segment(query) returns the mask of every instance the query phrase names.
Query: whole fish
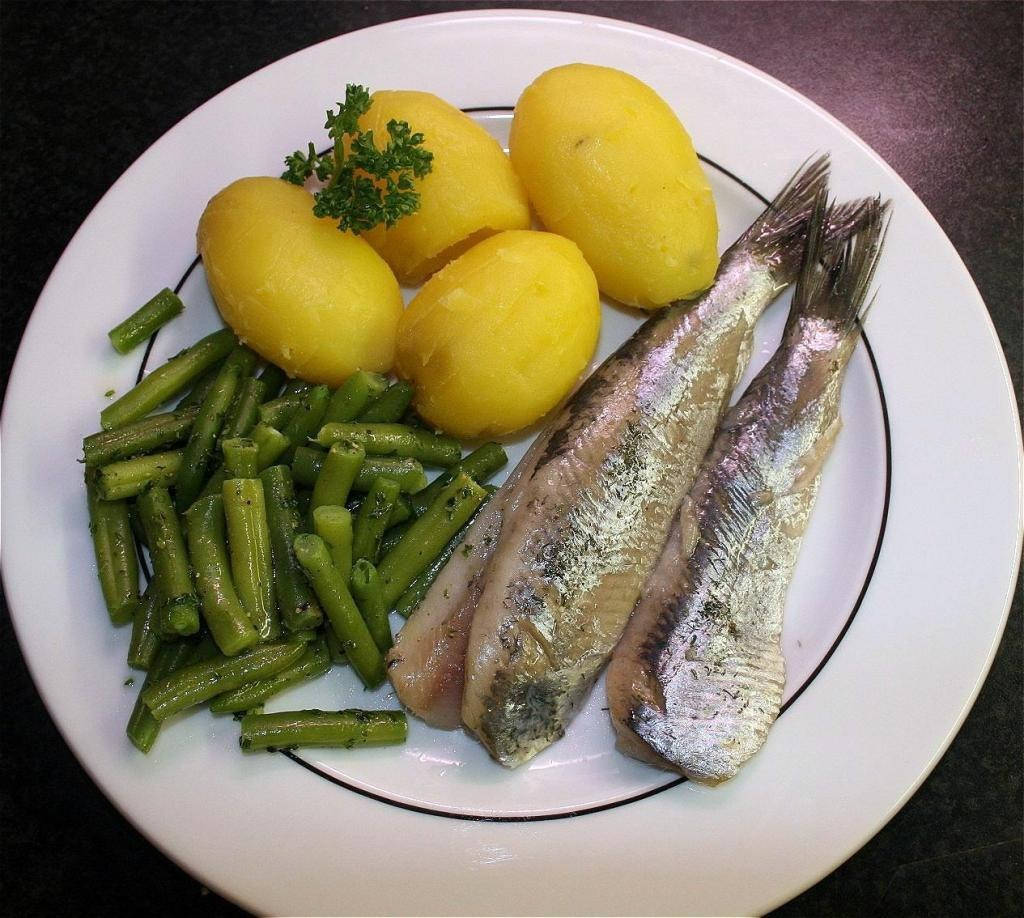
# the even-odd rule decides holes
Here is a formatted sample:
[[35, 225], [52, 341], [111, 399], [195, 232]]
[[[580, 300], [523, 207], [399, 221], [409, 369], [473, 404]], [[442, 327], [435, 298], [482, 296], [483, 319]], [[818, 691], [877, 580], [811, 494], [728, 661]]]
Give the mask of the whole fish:
[[724, 420], [691, 491], [676, 515], [669, 538], [607, 670], [609, 710], [622, 752], [713, 784], [728, 778], [761, 747], [779, 711], [785, 679], [780, 637], [785, 597], [825, 462], [840, 426], [839, 398], [844, 372], [859, 336], [858, 320], [880, 251], [887, 207], [870, 201], [864, 227], [843, 247], [828, 248], [824, 236], [824, 196], [816, 207], [802, 271], [780, 348]]
[[[467, 551], [458, 552], [400, 634], [388, 658], [390, 676], [402, 703], [436, 726], [457, 727], [460, 717], [503, 764], [518, 765], [558, 738], [616, 642], [662, 544], [675, 509], [686, 494], [749, 352], [752, 326], [763, 310], [797, 275], [812, 203], [827, 181], [828, 161], [823, 156], [801, 170], [738, 242], [725, 253], [714, 285], [695, 302], [678, 304], [651, 318], [583, 384], [554, 418], [466, 536]], [[847, 234], [859, 215], [854, 207], [833, 214], [836, 235]]]

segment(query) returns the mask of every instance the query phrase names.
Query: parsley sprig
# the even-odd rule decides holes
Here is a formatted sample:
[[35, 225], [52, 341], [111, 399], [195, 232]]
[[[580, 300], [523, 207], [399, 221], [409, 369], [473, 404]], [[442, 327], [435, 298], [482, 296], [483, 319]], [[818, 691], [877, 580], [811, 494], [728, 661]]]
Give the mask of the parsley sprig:
[[327, 111], [325, 127], [334, 143], [330, 150], [320, 155], [311, 141], [306, 152], [297, 151], [285, 158], [286, 170], [280, 177], [299, 186], [312, 176], [325, 183], [324, 187], [314, 192], [314, 212], [316, 216], [338, 218], [338, 229], [358, 234], [382, 223], [390, 229], [400, 218], [416, 212], [420, 201], [412, 179], [421, 179], [431, 171], [433, 154], [423, 147], [424, 134], [413, 132], [407, 122], [392, 119], [387, 123], [388, 142], [384, 149], [377, 149], [372, 131], [361, 131], [357, 120], [370, 109], [371, 101], [369, 92], [363, 85], [347, 84], [344, 103], [339, 102], [337, 112]]

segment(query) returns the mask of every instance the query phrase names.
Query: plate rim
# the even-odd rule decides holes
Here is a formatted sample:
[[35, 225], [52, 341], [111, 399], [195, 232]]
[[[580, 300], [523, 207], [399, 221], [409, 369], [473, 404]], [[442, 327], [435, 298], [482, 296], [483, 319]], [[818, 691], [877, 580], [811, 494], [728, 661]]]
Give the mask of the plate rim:
[[[930, 221], [947, 247], [946, 256], [952, 255], [958, 268], [975, 292], [1002, 374], [1002, 382], [1014, 418], [1018, 497], [1021, 492], [1024, 468], [1019, 413], [1006, 361], [989, 313], [968, 270], [942, 228], [913, 191], [885, 161], [855, 133], [823, 109], [790, 87], [750, 65], [681, 36], [626, 21], [585, 14], [523, 9], [456, 11], [396, 20], [329, 38], [275, 61], [232, 84], [176, 123], [134, 161], [100, 199], [73, 235], [42, 289], [37, 304], [44, 300], [60, 265], [91, 221], [96, 212], [153, 148], [190, 118], [245, 81], [289, 58], [304, 54], [314, 47], [352, 36], [446, 22], [540, 19], [566, 20], [614, 28], [627, 33], [640, 34], [678, 44], [732, 65], [762, 80], [834, 125], [854, 141], [876, 165], [907, 190], [918, 205], [922, 216]], [[999, 625], [989, 646], [985, 662], [948, 733], [915, 780], [864, 837], [853, 842], [846, 853], [799, 889], [787, 893], [779, 902], [786, 901], [827, 874], [875, 835], [917, 790], [949, 746], [972, 707], [985, 680], [1002, 637], [1014, 592], [1022, 542], [1022, 512], [1018, 501], [1015, 547], [1016, 562], [1011, 563]], [[24, 651], [25, 646], [12, 602], [11, 622], [28, 670], [53, 722], [76, 758], [97, 786], [125, 818], [171, 860], [183, 866], [178, 857], [153, 838], [145, 826], [133, 821], [108, 789], [97, 778], [89, 764], [79, 756], [52, 710], [32, 661]], [[24, 348], [20, 345], [10, 372], [10, 382], [15, 382], [25, 358]], [[34, 308], [22, 337], [22, 345], [39, 317]], [[5, 588], [11, 580], [6, 554], [1, 567]], [[209, 883], [234, 901], [243, 901], [214, 881]], [[5, 397], [1, 425], [7, 420], [11, 400]], [[9, 384], [7, 392], [15, 391], [15, 387]]]

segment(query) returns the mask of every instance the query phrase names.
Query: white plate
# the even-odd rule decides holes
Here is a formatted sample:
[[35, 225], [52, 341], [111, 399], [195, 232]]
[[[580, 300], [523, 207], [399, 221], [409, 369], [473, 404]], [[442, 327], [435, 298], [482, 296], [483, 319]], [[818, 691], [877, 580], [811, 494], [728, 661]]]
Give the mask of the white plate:
[[[1002, 632], [1021, 546], [1020, 432], [1007, 374], [984, 305], [948, 240], [907, 186], [848, 130], [796, 93], [735, 60], [665, 33], [590, 16], [487, 11], [406, 20], [339, 37], [282, 60], [235, 85], [185, 119], [138, 160], [95, 208], [52, 274], [28, 326], [10, 382], [4, 417], [4, 578], [18, 637], [43, 698], [72, 749], [109, 797], [156, 845], [209, 885], [254, 911], [278, 913], [747, 913], [764, 911], [801, 891], [862, 845], [923, 781], [969, 709]], [[300, 753], [306, 768], [284, 756], [239, 754], [235, 722], [203, 713], [168, 724], [150, 757], [139, 756], [122, 736], [135, 691], [124, 687], [127, 634], [108, 627], [95, 583], [76, 456], [110, 388], [127, 389], [139, 362], [114, 356], [104, 332], [153, 290], [182, 278], [193, 259], [195, 222], [209, 196], [238, 175], [276, 173], [282, 156], [314, 135], [343, 82], [426, 89], [469, 109], [500, 138], [520, 90], [544, 69], [576, 59], [620, 67], [651, 83], [681, 115], [705, 158], [720, 207], [723, 247], [758, 213], [757, 191], [769, 196], [811, 151], [832, 151], [835, 193], [845, 197], [879, 192], [893, 199], [895, 215], [877, 282], [882, 292], [868, 323], [869, 348], [858, 349], [843, 395], [845, 427], [829, 466], [788, 603], [785, 640], [793, 702], [762, 751], [733, 782], [715, 790], [677, 783], [614, 752], [599, 689], [566, 737], [528, 767], [510, 773], [492, 764], [472, 741], [415, 724], [403, 749]], [[217, 322], [199, 267], [182, 284], [189, 312], [159, 336], [151, 360], [161, 360]], [[367, 697], [340, 671], [274, 701], [274, 707], [369, 705], [394, 699]], [[607, 306], [600, 353], [613, 349], [637, 323], [637, 316]], [[761, 322], [753, 370], [772, 351], [787, 305], [781, 300]]]

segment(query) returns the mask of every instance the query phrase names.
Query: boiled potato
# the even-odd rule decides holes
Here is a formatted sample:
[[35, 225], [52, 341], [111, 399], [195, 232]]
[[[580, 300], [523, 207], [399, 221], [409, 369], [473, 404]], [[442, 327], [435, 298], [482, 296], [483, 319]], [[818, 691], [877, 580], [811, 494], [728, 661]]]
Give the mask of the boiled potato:
[[717, 218], [712, 194], [687, 133], [670, 107], [648, 86], [622, 71], [588, 64], [570, 64], [544, 72], [519, 96], [510, 136], [510, 159], [528, 191], [531, 202], [546, 228], [574, 240], [593, 269], [603, 292], [625, 304], [652, 310], [680, 298], [692, 297], [710, 284], [717, 268]]
[[336, 386], [357, 369], [384, 372], [392, 367], [397, 328], [403, 307], [400, 289], [391, 269], [364, 239], [338, 230], [336, 220], [312, 216], [313, 196], [302, 188], [272, 177], [250, 177], [232, 183], [212, 198], [199, 221], [197, 241], [210, 288], [223, 318], [244, 343], [294, 376], [313, 382]]
[[576, 245], [563, 237], [535, 231], [507, 231], [483, 240], [431, 278], [411, 302], [399, 326], [396, 371], [416, 385], [415, 408], [425, 420], [455, 436], [469, 438], [506, 434], [526, 427], [544, 415], [568, 393], [593, 355], [601, 323], [597, 281]]
[[381, 224], [363, 235], [391, 266], [402, 283], [416, 285], [479, 240], [498, 231], [530, 227], [529, 203], [524, 189], [500, 145], [474, 120], [433, 94], [414, 91], [380, 91], [373, 94], [371, 108], [360, 120], [360, 128], [373, 131], [378, 147], [383, 147], [388, 137], [386, 126], [390, 119], [406, 121], [414, 131], [424, 134], [424, 147], [433, 153], [432, 171], [415, 185], [421, 197], [418, 212], [401, 219], [389, 230]]

